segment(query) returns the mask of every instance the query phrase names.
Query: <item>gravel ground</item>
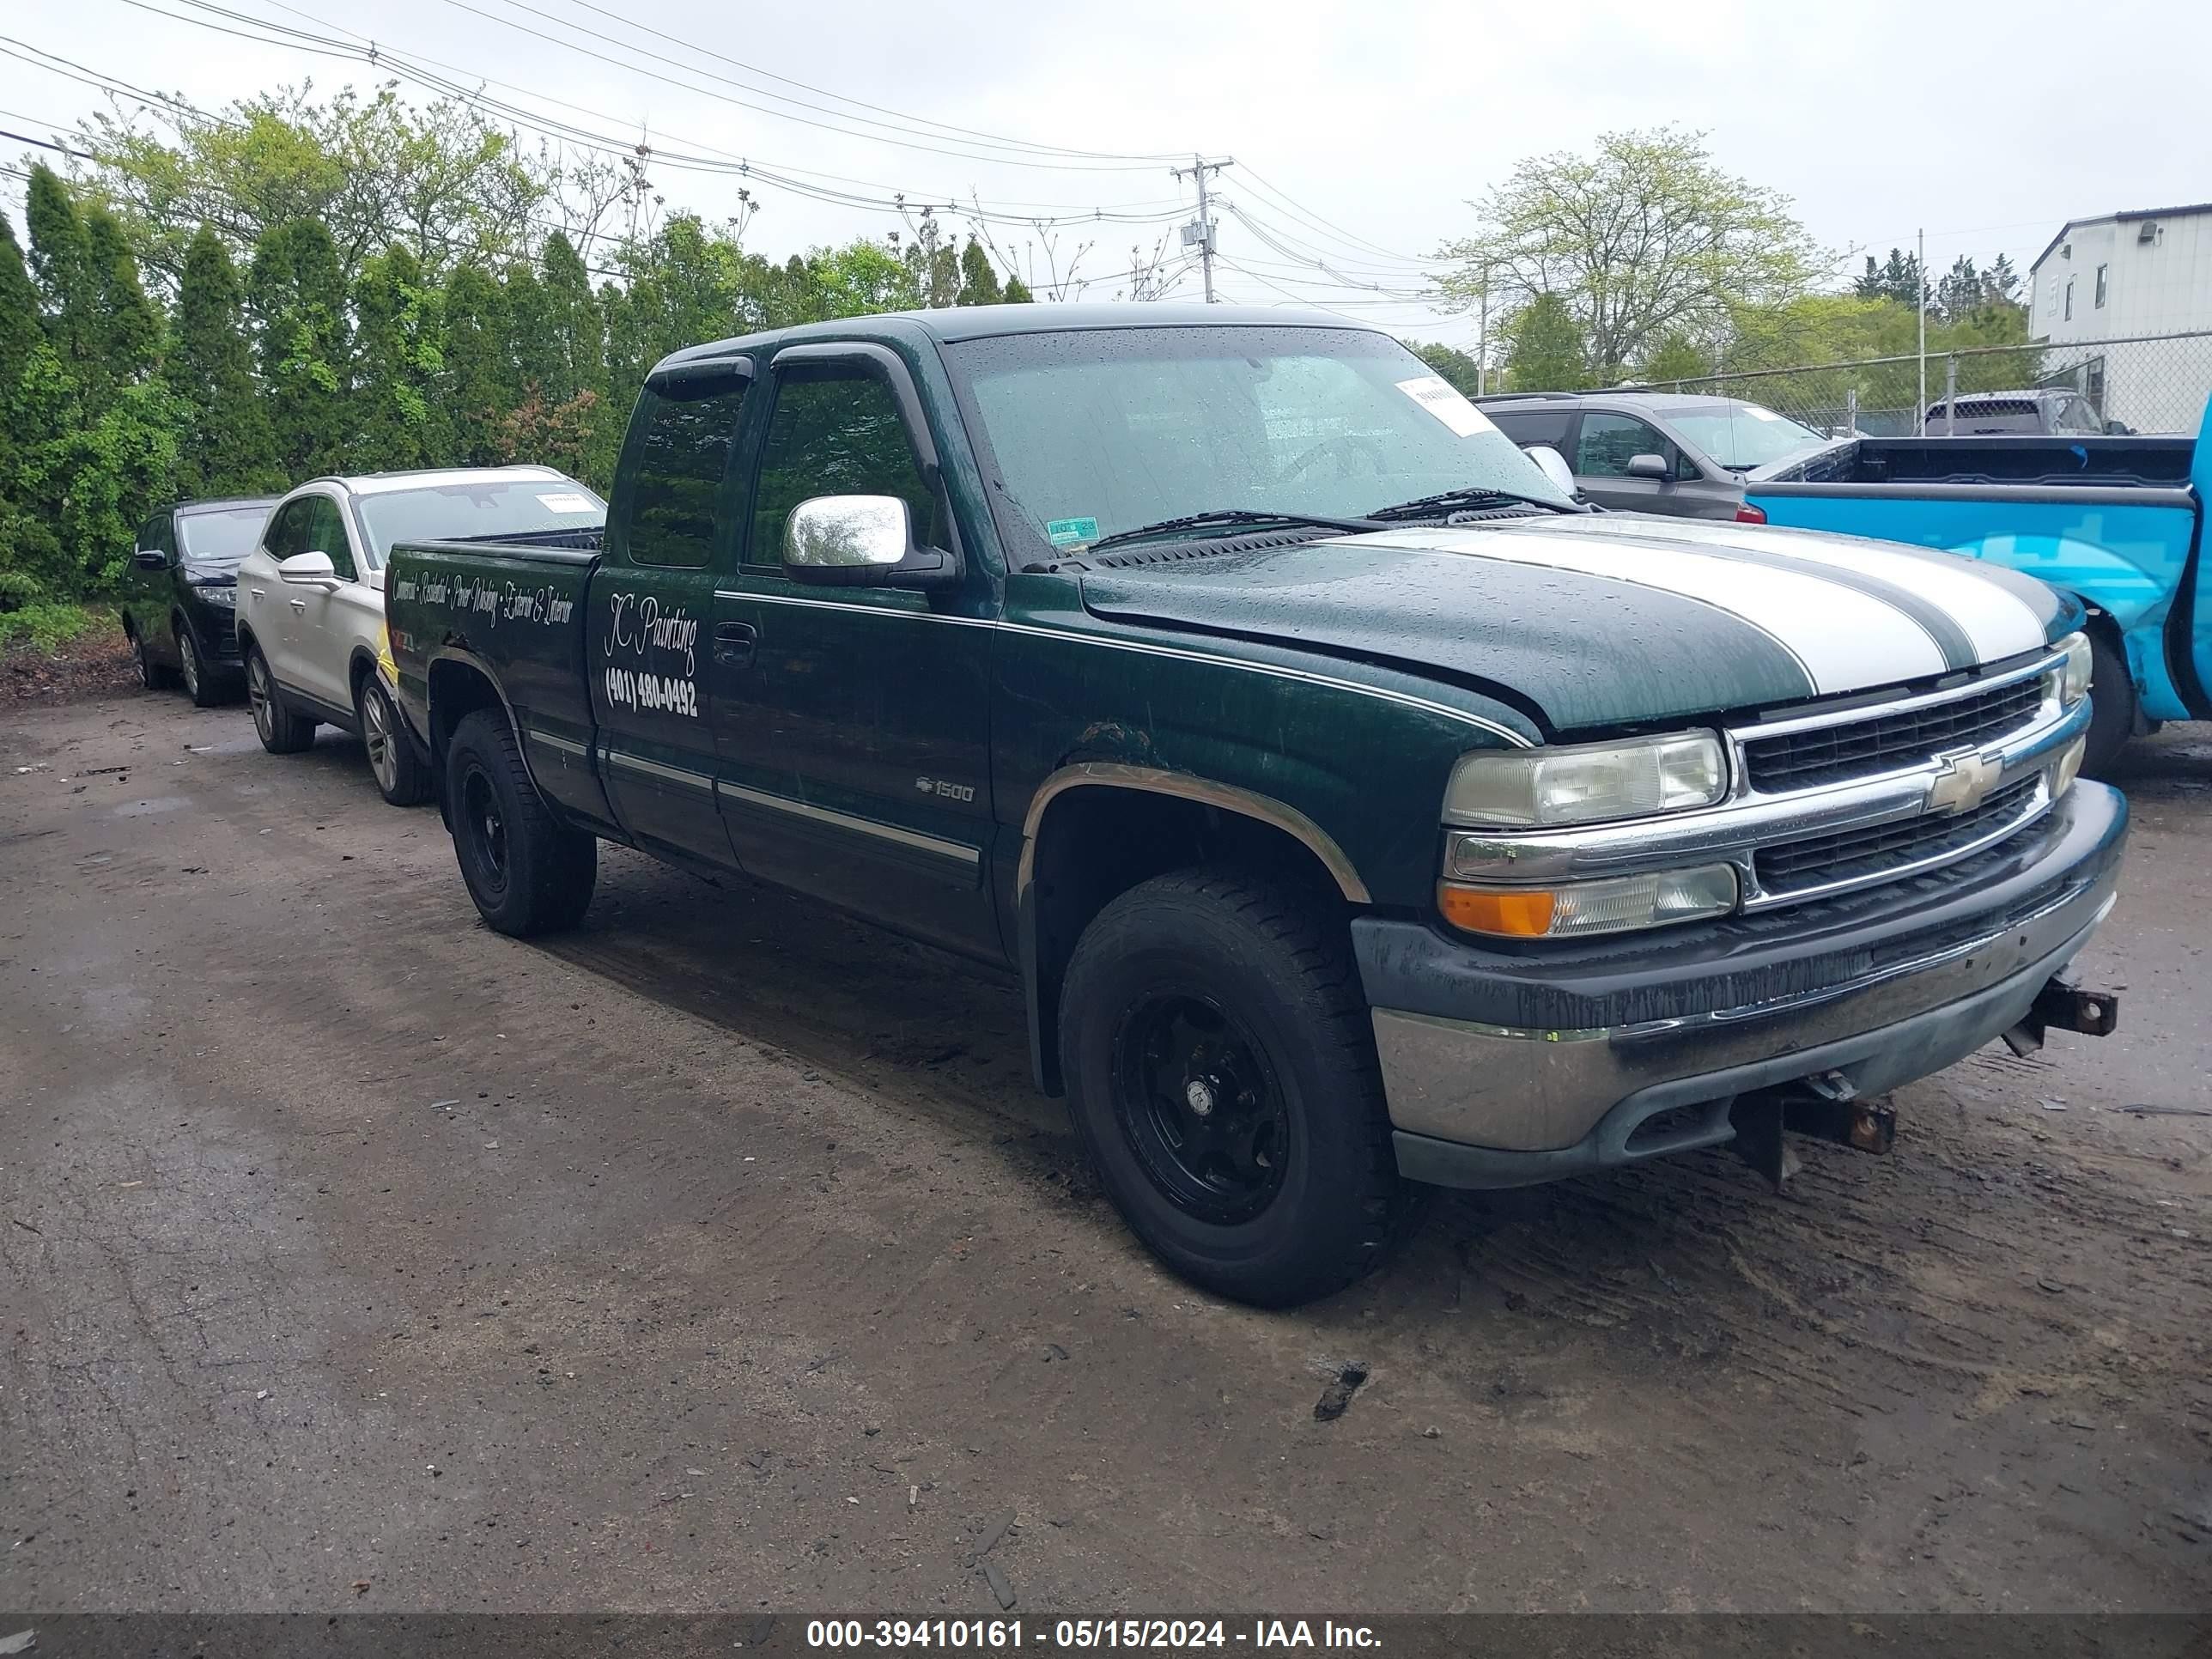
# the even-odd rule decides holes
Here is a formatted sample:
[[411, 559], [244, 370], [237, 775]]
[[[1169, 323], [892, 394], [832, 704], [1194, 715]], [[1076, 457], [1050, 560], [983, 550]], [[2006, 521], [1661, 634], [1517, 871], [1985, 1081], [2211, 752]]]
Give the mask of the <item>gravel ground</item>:
[[[2063, 1034], [2030, 1061], [1993, 1050], [1899, 1095], [1899, 1145], [1887, 1159], [1817, 1144], [1784, 1198], [1718, 1152], [1513, 1195], [1446, 1198], [1394, 1267], [1323, 1305], [1264, 1316], [1192, 1293], [1140, 1254], [1088, 1182], [1056, 1106], [1030, 1093], [1013, 985], [744, 884], [715, 887], [611, 851], [586, 930], [543, 947], [491, 935], [470, 908], [434, 810], [384, 807], [356, 746], [331, 734], [303, 757], [264, 756], [242, 713], [137, 696], [11, 712], [0, 732], [0, 1606], [31, 1610], [493, 1609], [997, 1612], [988, 1565], [1026, 1611], [1370, 1610], [2192, 1609], [2212, 1607], [2212, 1034], [2202, 974], [2212, 913], [2212, 738], [2169, 732], [2132, 757], [2136, 834], [2121, 904], [2081, 965], [2085, 981], [2124, 988], [2122, 1035], [2099, 1043]], [[1335, 1421], [1313, 1408], [1346, 1365], [1368, 1373]]]

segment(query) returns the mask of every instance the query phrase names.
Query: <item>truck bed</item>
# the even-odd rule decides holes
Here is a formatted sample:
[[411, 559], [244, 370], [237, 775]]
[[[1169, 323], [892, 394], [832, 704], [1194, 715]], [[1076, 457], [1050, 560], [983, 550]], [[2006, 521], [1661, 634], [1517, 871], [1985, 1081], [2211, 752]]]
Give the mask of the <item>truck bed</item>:
[[441, 660], [471, 661], [487, 668], [505, 695], [522, 737], [526, 761], [542, 788], [583, 817], [605, 821], [612, 814], [588, 757], [594, 731], [585, 605], [592, 576], [599, 565], [599, 532], [555, 532], [528, 538], [395, 544], [392, 552], [386, 606], [403, 708], [424, 709], [429, 677]]
[[2188, 483], [2196, 440], [2185, 436], [2062, 436], [2011, 434], [1955, 437], [1924, 436], [1859, 439], [1826, 448], [1759, 476], [1755, 489], [1778, 484], [1876, 487], [1918, 493], [1918, 486], [2039, 486], [2079, 488], [2179, 487]]

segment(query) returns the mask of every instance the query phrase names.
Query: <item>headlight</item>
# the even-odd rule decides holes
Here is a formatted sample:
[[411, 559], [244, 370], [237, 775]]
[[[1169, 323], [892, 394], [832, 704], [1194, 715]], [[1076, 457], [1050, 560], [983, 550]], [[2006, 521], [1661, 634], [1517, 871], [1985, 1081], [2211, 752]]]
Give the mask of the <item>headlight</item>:
[[1448, 787], [1443, 816], [1450, 823], [1487, 828], [1539, 828], [1627, 818], [1713, 805], [1726, 793], [1729, 771], [1722, 743], [1712, 732], [1700, 732], [1652, 738], [1469, 755], [1457, 763]]
[[1735, 909], [1738, 891], [1736, 874], [1731, 865], [1717, 864], [1684, 870], [1563, 884], [1544, 889], [1504, 889], [1439, 883], [1438, 904], [1446, 920], [1462, 930], [1494, 936], [1526, 939], [1582, 937], [1644, 928], [1725, 915]]
[[2064, 661], [2049, 676], [2062, 707], [2070, 707], [2079, 702], [2088, 694], [2094, 665], [2092, 645], [2086, 635], [2076, 631], [2061, 641], [2058, 648], [2065, 653]]
[[234, 607], [236, 590], [234, 585], [227, 584], [196, 585], [193, 591], [203, 599], [213, 605]]

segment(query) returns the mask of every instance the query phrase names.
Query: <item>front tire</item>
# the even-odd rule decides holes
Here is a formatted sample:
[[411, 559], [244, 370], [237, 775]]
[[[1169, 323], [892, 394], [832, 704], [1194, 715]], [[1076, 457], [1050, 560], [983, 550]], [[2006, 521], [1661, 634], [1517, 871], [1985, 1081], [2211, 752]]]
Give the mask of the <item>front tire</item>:
[[301, 752], [312, 746], [318, 722], [294, 713], [283, 704], [261, 648], [256, 644], [248, 646], [245, 658], [247, 700], [261, 743], [267, 752], [282, 755]]
[[428, 799], [432, 792], [432, 775], [429, 767], [418, 755], [397, 708], [375, 671], [365, 672], [356, 693], [356, 717], [374, 776], [384, 800], [396, 806], [413, 806]]
[[1185, 872], [1154, 878], [1116, 897], [1085, 928], [1071, 960], [1060, 994], [1060, 1046], [1073, 1119], [1108, 1194], [1137, 1236], [1172, 1269], [1195, 1285], [1265, 1308], [1293, 1305], [1340, 1289], [1379, 1264], [1410, 1227], [1421, 1194], [1398, 1176], [1368, 1011], [1341, 928], [1312, 901], [1230, 872]]
[[2098, 632], [2089, 633], [2093, 658], [2091, 689], [2092, 710], [2081, 770], [2089, 776], [2106, 779], [2125, 744], [2134, 735], [2137, 715], [2137, 698], [2124, 652]]
[[455, 731], [447, 752], [447, 805], [457, 859], [470, 894], [488, 926], [511, 937], [526, 937], [574, 928], [586, 910], [596, 882], [597, 838], [562, 823], [549, 811], [528, 775], [512, 731], [500, 712], [479, 709], [465, 717]]
[[225, 701], [228, 688], [206, 665], [191, 627], [180, 620], [174, 627], [180, 655], [180, 679], [196, 708], [210, 708]]

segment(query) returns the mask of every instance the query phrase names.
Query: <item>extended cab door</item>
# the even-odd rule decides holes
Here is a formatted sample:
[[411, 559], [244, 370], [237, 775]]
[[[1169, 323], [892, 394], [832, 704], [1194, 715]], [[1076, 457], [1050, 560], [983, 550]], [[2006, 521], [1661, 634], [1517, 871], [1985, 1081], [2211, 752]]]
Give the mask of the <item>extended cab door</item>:
[[988, 574], [969, 556], [961, 586], [935, 589], [826, 586], [795, 579], [783, 566], [784, 523], [802, 501], [831, 495], [894, 495], [907, 502], [915, 544], [960, 551], [961, 540], [936, 471], [937, 450], [904, 364], [885, 346], [844, 343], [787, 348], [775, 359], [750, 482], [742, 567], [717, 596], [717, 633], [748, 655], [727, 679], [729, 714], [721, 721], [722, 810], [747, 871], [955, 948], [996, 956], [999, 935], [983, 872], [991, 824], [988, 678], [996, 606]]
[[641, 396], [620, 459], [602, 560], [586, 592], [586, 665], [607, 795], [623, 827], [639, 845], [684, 862], [727, 867], [734, 859], [715, 798], [716, 726], [732, 716], [717, 696], [726, 672], [711, 650], [716, 586], [735, 562], [728, 532], [738, 522], [731, 500], [740, 428], [748, 406], [750, 363], [741, 359], [654, 376]]

